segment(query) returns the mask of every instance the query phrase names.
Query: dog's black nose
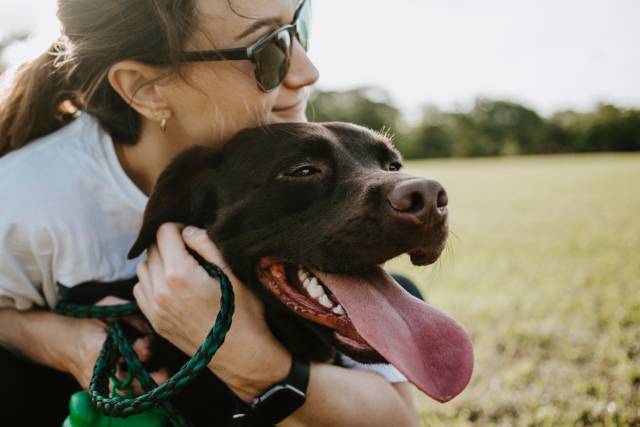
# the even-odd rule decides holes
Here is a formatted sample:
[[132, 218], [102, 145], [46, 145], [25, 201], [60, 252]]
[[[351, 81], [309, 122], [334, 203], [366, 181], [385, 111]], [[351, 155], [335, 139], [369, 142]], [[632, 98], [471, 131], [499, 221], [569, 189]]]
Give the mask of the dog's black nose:
[[387, 197], [392, 209], [393, 214], [409, 220], [415, 221], [416, 219], [421, 223], [426, 224], [430, 221], [433, 224], [442, 223], [448, 214], [447, 208], [448, 200], [448, 196], [442, 185], [436, 181], [419, 178], [412, 178], [400, 182], [395, 185], [390, 192]]

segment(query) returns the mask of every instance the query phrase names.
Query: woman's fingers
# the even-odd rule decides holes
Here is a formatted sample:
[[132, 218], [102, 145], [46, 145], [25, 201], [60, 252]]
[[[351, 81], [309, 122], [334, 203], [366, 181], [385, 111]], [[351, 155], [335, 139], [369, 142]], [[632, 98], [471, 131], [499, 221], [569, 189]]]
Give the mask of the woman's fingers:
[[138, 306], [145, 316], [149, 319], [149, 311], [153, 305], [152, 299], [153, 291], [153, 287], [151, 283], [151, 277], [147, 261], [146, 260], [139, 263], [136, 270], [139, 281], [133, 288], [133, 294]]
[[181, 238], [180, 233], [184, 226], [178, 223], [163, 223], [158, 229], [156, 236], [156, 244], [161, 252], [161, 257], [164, 262], [170, 262], [184, 257], [187, 253]]
[[157, 246], [153, 243], [147, 250], [147, 260], [146, 260], [149, 276], [152, 293], [154, 293], [160, 289], [164, 285], [165, 271], [165, 266], [162, 259]]
[[105, 306], [118, 305], [128, 303], [130, 302], [126, 300], [118, 297], [112, 296], [106, 296], [94, 304], [97, 306]]
[[[169, 372], [165, 369], [163, 369], [158, 371], [149, 373], [151, 377], [156, 383], [156, 384], [160, 385], [166, 382], [169, 378]], [[139, 396], [144, 394], [144, 390], [137, 379], [132, 383], [132, 388], [134, 396]]]
[[164, 369], [154, 372], [150, 373], [150, 375], [158, 385], [165, 383], [169, 378], [169, 374], [168, 370]]
[[[193, 284], [195, 278], [198, 282], [207, 280], [206, 272], [201, 268], [192, 256], [188, 253], [181, 235], [182, 225], [175, 223], [165, 223], [158, 229], [157, 238], [157, 244], [150, 246], [149, 263], [152, 268], [156, 264], [161, 264], [163, 268], [162, 276], [163, 282], [167, 286], [166, 290], [170, 293], [178, 290], [187, 289]], [[155, 291], [162, 288], [157, 285]], [[157, 277], [153, 274], [152, 270], [152, 276]]]
[[[166, 369], [162, 369], [155, 372], [150, 373], [151, 378], [155, 381], [156, 384], [160, 385], [166, 382], [169, 378], [169, 373]], [[131, 389], [134, 396], [139, 396], [145, 393], [138, 379], [136, 377], [131, 384]], [[116, 374], [116, 378], [120, 381], [125, 381], [128, 377], [128, 373], [124, 370], [117, 370]], [[118, 394], [126, 397], [126, 390], [119, 390]], [[109, 389], [110, 395], [113, 390], [113, 385], [110, 381]]]
[[141, 334], [147, 335], [153, 332], [153, 330], [147, 320], [140, 314], [136, 314], [134, 315], [126, 316], [119, 319], [123, 322], [131, 326], [135, 329]]
[[151, 348], [150, 350], [151, 339], [148, 335], [137, 339], [133, 342], [132, 347], [135, 352], [140, 360], [140, 361], [144, 362], [148, 361], [151, 355]]
[[216, 264], [222, 268], [226, 268], [226, 265], [221, 265], [223, 261], [221, 254], [209, 237], [206, 230], [191, 226], [187, 226], [182, 231], [182, 238], [187, 246], [196, 252], [205, 259]]

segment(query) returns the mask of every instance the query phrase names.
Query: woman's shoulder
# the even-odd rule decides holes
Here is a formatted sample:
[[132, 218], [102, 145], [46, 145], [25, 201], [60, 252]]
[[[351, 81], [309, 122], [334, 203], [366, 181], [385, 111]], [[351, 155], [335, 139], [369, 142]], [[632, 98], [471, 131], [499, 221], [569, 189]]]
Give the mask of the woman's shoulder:
[[7, 201], [10, 206], [4, 209], [20, 216], [26, 211], [49, 209], [64, 209], [66, 199], [81, 200], [82, 191], [91, 191], [90, 181], [99, 179], [104, 163], [101, 146], [104, 135], [97, 127], [97, 121], [91, 116], [83, 114], [59, 130], [36, 140], [24, 147], [0, 158], [0, 200]]
[[89, 173], [89, 169], [99, 168], [104, 156], [102, 147], [104, 143], [105, 133], [100, 129], [96, 119], [88, 114], [81, 115], [57, 131], [33, 141], [26, 146], [3, 156], [0, 160], [0, 194], [14, 189], [33, 190], [43, 187], [49, 191], [64, 190], [63, 186]]
[[11, 152], [0, 158], [0, 174], [13, 168], [23, 169], [23, 173], [28, 173], [29, 170], [34, 170], [34, 166], [55, 166], [77, 156], [85, 155], [95, 150], [95, 146], [99, 144], [104, 132], [100, 131], [98, 121], [89, 114], [79, 114], [81, 115], [56, 131], [39, 138], [19, 149]]

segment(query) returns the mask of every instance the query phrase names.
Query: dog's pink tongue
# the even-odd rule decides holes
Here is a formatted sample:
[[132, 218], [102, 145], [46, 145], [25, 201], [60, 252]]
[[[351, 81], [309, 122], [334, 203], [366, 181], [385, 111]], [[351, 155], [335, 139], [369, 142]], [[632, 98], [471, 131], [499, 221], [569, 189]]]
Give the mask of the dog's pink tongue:
[[376, 268], [364, 274], [354, 275], [330, 274], [312, 271], [335, 296], [343, 307], [358, 332], [367, 342], [373, 348], [397, 368], [417, 387], [437, 401], [446, 402], [461, 392], [469, 382], [473, 368], [473, 352], [470, 339], [464, 328], [456, 321], [411, 295], [400, 286], [381, 268]]

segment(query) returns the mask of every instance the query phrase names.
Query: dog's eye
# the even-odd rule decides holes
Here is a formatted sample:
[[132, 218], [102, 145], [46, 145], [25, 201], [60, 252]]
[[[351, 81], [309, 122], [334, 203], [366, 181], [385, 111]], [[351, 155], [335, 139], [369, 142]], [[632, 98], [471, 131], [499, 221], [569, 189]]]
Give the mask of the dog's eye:
[[298, 168], [292, 171], [285, 174], [286, 176], [291, 177], [308, 177], [310, 176], [321, 172], [320, 170], [312, 166], [307, 165]]
[[393, 162], [389, 165], [388, 170], [391, 171], [397, 171], [401, 170], [402, 166], [403, 165], [399, 162]]

